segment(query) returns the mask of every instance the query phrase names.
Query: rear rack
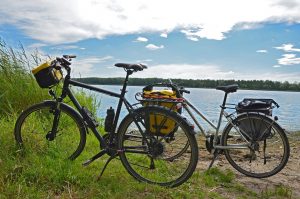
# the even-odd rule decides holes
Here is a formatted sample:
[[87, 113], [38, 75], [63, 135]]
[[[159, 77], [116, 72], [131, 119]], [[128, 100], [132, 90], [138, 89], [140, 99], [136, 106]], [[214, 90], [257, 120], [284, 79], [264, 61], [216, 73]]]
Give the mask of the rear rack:
[[150, 98], [146, 97], [146, 99], [141, 92], [138, 92], [137, 94], [136, 92], [135, 99], [138, 101], [142, 103], [145, 102], [158, 102], [175, 103], [181, 103], [185, 101], [185, 99], [183, 98], [178, 98], [156, 97], [155, 98], [149, 97]]

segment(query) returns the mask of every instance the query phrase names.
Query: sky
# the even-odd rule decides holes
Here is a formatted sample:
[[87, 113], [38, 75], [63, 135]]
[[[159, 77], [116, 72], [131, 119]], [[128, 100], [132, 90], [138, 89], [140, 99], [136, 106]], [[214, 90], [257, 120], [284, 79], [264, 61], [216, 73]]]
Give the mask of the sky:
[[55, 57], [64, 54], [74, 54], [78, 56], [73, 61], [73, 77], [122, 77], [126, 74], [122, 69], [114, 67], [114, 63], [145, 63], [149, 69], [134, 74], [133, 77], [149, 77], [195, 79], [271, 80], [276, 81], [300, 82], [300, 0], [206, 0], [94, 0], [66, 0], [62, 1], [54, 0], [0, 0], [0, 37], [8, 44], [17, 48], [20, 42], [29, 53], [38, 50], [41, 55]]

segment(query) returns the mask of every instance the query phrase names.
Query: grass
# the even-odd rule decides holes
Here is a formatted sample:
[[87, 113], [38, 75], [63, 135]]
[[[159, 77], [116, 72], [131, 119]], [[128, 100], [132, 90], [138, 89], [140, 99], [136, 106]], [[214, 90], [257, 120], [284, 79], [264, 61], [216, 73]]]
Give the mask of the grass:
[[21, 111], [26, 107], [30, 105], [40, 101], [43, 99], [47, 98], [47, 91], [42, 91], [39, 87], [35, 81], [34, 77], [29, 73], [31, 66], [35, 66], [39, 64], [42, 60], [36, 52], [36, 54], [28, 55], [25, 51], [21, 45], [19, 50], [13, 49], [7, 45], [4, 41], [0, 40], [0, 114], [13, 114], [17, 113]]
[[[129, 175], [123, 167], [120, 161], [116, 159], [111, 163], [100, 180], [96, 179], [100, 172], [108, 156], [104, 156], [87, 167], [82, 167], [81, 163], [99, 152], [99, 144], [94, 136], [90, 134], [87, 137], [87, 144], [85, 149], [81, 155], [74, 161], [69, 161], [62, 158], [59, 153], [53, 149], [39, 150], [21, 150], [16, 146], [13, 134], [14, 126], [18, 114], [28, 106], [49, 98], [46, 91], [39, 88], [33, 77], [29, 72], [31, 66], [37, 65], [42, 59], [37, 55], [27, 55], [22, 47], [18, 51], [9, 47], [2, 41], [0, 41], [0, 148], [0, 198], [109, 198], [107, 197], [116, 198], [267, 198], [286, 197], [290, 196], [290, 191], [286, 188], [282, 186], [267, 190], [261, 193], [256, 193], [243, 186], [235, 181], [235, 175], [229, 170], [224, 171], [214, 168], [207, 172], [197, 170], [189, 181], [178, 187], [170, 189], [138, 182]], [[94, 96], [88, 96], [81, 91], [77, 91], [77, 98], [95, 113], [97, 105]], [[68, 150], [68, 140], [60, 146], [62, 151]], [[39, 125], [36, 120], [32, 125]], [[69, 141], [75, 138], [70, 136]]]
[[[129, 175], [123, 167], [120, 161], [116, 159], [111, 163], [100, 180], [96, 180], [108, 156], [105, 156], [86, 167], [81, 166], [81, 163], [88, 159], [99, 151], [99, 145], [94, 136], [88, 134], [87, 141], [87, 146], [81, 155], [74, 161], [69, 161], [64, 159], [59, 155], [54, 155], [51, 150], [42, 153], [39, 151], [32, 151], [28, 154], [28, 150], [23, 151], [16, 147], [13, 135], [13, 129], [15, 118], [9, 117], [2, 117], [0, 120], [0, 129], [6, 129], [0, 133], [0, 144], [1, 148], [0, 155], [0, 198], [109, 198], [195, 198], [289, 198], [291, 191], [283, 186], [268, 189], [261, 193], [256, 193], [243, 186], [235, 181], [235, 176], [232, 171], [228, 170], [222, 171], [216, 168], [211, 169], [209, 172], [205, 172], [197, 170], [189, 181], [179, 187], [173, 188], [165, 188], [138, 182]], [[62, 145], [62, 150], [67, 149], [68, 144]]]

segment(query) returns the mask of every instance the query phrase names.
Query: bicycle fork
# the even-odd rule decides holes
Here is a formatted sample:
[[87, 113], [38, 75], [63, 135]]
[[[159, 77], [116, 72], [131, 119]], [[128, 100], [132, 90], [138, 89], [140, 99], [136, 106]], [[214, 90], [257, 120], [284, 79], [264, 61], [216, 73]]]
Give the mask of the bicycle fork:
[[61, 111], [59, 107], [59, 102], [53, 111], [52, 109], [54, 117], [51, 131], [49, 131], [46, 135], [46, 139], [49, 141], [53, 141], [55, 138], [58, 130], [59, 118], [60, 120]]

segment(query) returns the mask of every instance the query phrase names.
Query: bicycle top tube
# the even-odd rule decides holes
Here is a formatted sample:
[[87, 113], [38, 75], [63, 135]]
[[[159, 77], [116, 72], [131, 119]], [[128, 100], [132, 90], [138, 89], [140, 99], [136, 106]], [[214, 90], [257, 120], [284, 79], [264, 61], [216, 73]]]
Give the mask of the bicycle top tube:
[[87, 84], [77, 81], [71, 79], [69, 80], [68, 80], [70, 85], [71, 85], [87, 89], [101, 93], [114, 97], [121, 98], [121, 94], [117, 93], [107, 90], [100, 88]]
[[198, 121], [193, 113], [194, 112], [199, 116], [207, 123], [218, 133], [221, 125], [221, 122], [224, 115], [227, 119], [230, 115], [224, 110], [231, 107], [226, 107], [226, 105], [231, 105], [226, 103], [227, 97], [229, 93], [233, 93], [237, 91], [238, 87], [238, 85], [237, 84], [225, 86], [219, 86], [215, 89], [220, 90], [225, 92], [224, 98], [222, 103], [220, 107], [221, 107], [219, 118], [216, 125], [206, 118], [204, 114], [203, 114], [192, 104], [185, 98], [183, 97], [183, 93], [191, 93], [183, 87], [180, 87], [169, 80], [169, 82], [167, 83], [157, 83], [149, 85], [144, 88], [148, 89], [152, 89], [154, 85], [155, 86], [164, 86], [172, 88], [174, 91], [178, 92], [178, 96], [177, 97], [184, 99], [182, 103], [184, 108], [187, 112], [188, 114], [195, 123], [202, 133], [206, 136], [208, 135], [202, 127]]
[[142, 71], [142, 70], [147, 68], [147, 66], [142, 64], [135, 64], [119, 63], [115, 64], [116, 67], [120, 67], [124, 69], [126, 73], [126, 75], [121, 92], [121, 94], [100, 88], [76, 81], [71, 79], [71, 66], [70, 68], [72, 58], [76, 58], [76, 56], [74, 55], [63, 55], [63, 57], [62, 58], [58, 58], [54, 61], [54, 65], [53, 67], [60, 70], [61, 68], [65, 68], [67, 72], [67, 74], [65, 78], [63, 89], [64, 90], [71, 85], [87, 89], [105, 94], [114, 97], [124, 100], [124, 96], [126, 92], [126, 88], [128, 83], [129, 76], [135, 72]]

